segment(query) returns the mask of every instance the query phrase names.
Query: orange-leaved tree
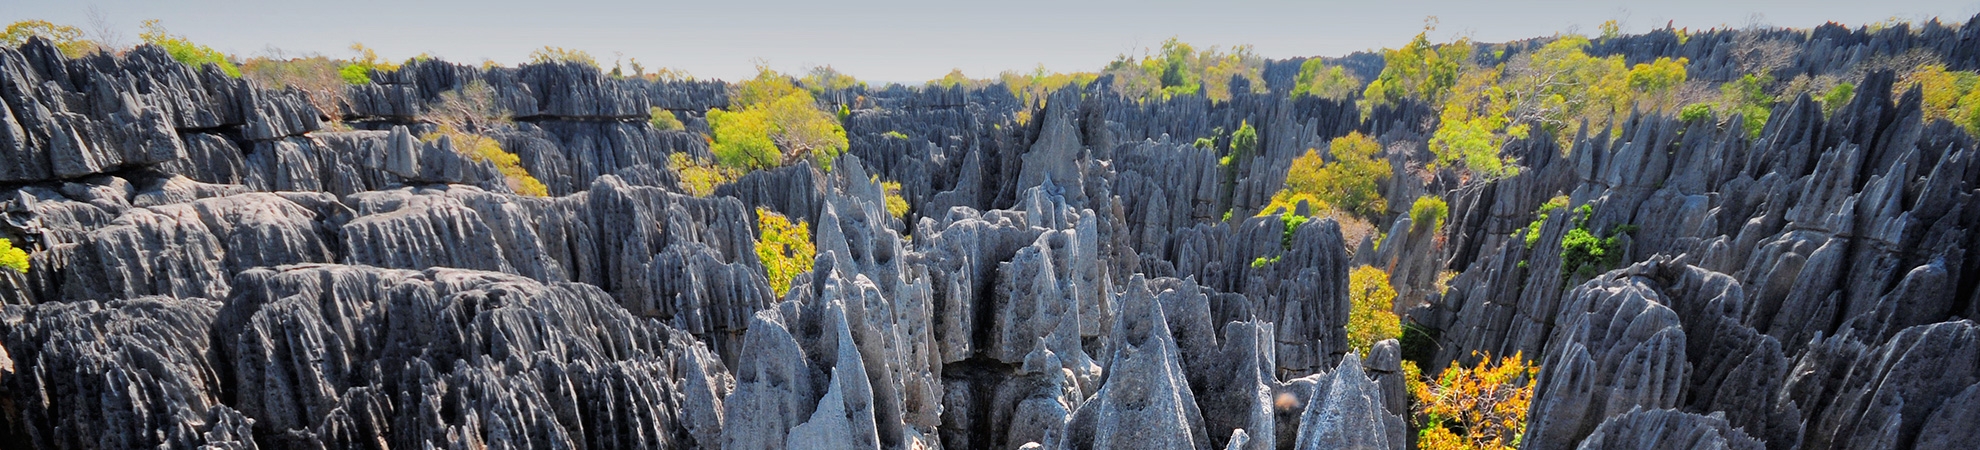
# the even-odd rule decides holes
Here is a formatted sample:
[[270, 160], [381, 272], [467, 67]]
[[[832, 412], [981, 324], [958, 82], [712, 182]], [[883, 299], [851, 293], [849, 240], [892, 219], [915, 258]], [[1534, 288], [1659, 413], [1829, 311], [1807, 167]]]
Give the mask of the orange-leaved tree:
[[1419, 432], [1419, 448], [1431, 450], [1512, 449], [1519, 447], [1519, 440], [1527, 425], [1527, 414], [1533, 395], [1535, 378], [1540, 370], [1537, 366], [1526, 364], [1519, 354], [1494, 361], [1488, 353], [1473, 367], [1456, 366], [1446, 369], [1433, 385], [1412, 379], [1409, 389], [1416, 402], [1418, 417], [1424, 421]]

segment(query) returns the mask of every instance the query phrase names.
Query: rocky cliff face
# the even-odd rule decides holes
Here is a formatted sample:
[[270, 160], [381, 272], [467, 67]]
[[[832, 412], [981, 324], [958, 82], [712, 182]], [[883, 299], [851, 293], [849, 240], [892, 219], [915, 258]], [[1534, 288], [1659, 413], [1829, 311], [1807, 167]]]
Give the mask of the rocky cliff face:
[[[1442, 229], [1401, 217], [1375, 225], [1388, 234], [1349, 242], [1341, 222], [1284, 220], [1311, 210], [1262, 211], [1296, 155], [1353, 131], [1378, 137], [1395, 168], [1422, 161], [1434, 111], [1410, 101], [1362, 112], [1351, 102], [1285, 96], [1294, 62], [1273, 62], [1263, 94], [1241, 85], [1228, 103], [1187, 96], [1147, 103], [1115, 96], [1104, 80], [1026, 104], [1003, 88], [857, 88], [819, 98], [857, 106], [846, 119], [852, 148], [826, 172], [806, 164], [752, 173], [701, 198], [682, 193], [667, 157], [709, 152], [695, 131], [654, 131], [644, 120], [651, 106], [696, 119], [729, 99], [722, 83], [623, 81], [578, 64], [486, 69], [424, 60], [349, 88], [335, 115], [316, 110], [301, 91], [279, 90], [177, 63], [157, 47], [69, 60], [40, 40], [0, 51], [0, 235], [35, 250], [29, 273], [0, 272], [0, 440], [37, 448], [1048, 448], [1407, 449], [1413, 437], [1401, 363], [1408, 357], [1430, 371], [1492, 355], [1520, 355], [1542, 366], [1523, 443], [1531, 448], [1959, 448], [1980, 431], [1980, 251], [1980, 147], [1955, 125], [1922, 121], [1920, 94], [1892, 94], [1890, 73], [1869, 72], [1856, 99], [1828, 115], [1806, 97], [1778, 105], [1758, 140], [1707, 122], [1644, 114], [1562, 146], [1542, 135], [1506, 146], [1526, 169], [1509, 179], [1465, 181], [1448, 172], [1394, 178], [1381, 188], [1398, 212], [1419, 194], [1444, 194], [1452, 213]], [[1785, 72], [1849, 74], [1861, 58], [1920, 50], [1970, 68], [1972, 25], [1907, 33], [1728, 31], [1668, 41], [1658, 33], [1601, 42], [1592, 52], [1719, 61], [1746, 41], [1781, 40], [1801, 50]], [[546, 198], [516, 194], [494, 163], [463, 155], [424, 118], [434, 101], [475, 84], [512, 120], [483, 129], [549, 190]], [[1359, 355], [1348, 348], [1348, 270], [1362, 264], [1390, 271], [1414, 325], [1437, 336], [1432, 351], [1388, 340]], [[806, 221], [818, 250], [813, 269], [775, 293], [756, 252], [758, 206]], [[1614, 267], [1565, 271], [1560, 242], [1572, 228], [1625, 235]], [[1258, 152], [1228, 161], [1189, 143], [1242, 125], [1258, 128]], [[909, 213], [889, 216], [878, 179], [901, 182]], [[1538, 207], [1558, 194], [1570, 203], [1533, 227]], [[1460, 273], [1439, 290], [1439, 271]]]

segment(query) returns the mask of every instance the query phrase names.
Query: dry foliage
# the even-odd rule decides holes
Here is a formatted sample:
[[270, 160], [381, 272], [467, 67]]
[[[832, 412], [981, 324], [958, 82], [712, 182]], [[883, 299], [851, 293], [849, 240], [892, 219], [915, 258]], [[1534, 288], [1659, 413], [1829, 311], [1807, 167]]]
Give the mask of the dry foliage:
[[1519, 439], [1527, 426], [1527, 417], [1539, 368], [1525, 363], [1519, 354], [1494, 361], [1488, 354], [1474, 367], [1453, 367], [1445, 370], [1435, 383], [1412, 382], [1409, 387], [1423, 426], [1419, 432], [1419, 448], [1432, 450], [1509, 449], [1519, 448]]

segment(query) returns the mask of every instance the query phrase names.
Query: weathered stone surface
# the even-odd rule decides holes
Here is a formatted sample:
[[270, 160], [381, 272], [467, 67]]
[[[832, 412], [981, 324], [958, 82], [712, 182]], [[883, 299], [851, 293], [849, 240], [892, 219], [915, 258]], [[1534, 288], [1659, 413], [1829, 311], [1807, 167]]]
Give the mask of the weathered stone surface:
[[1575, 448], [1584, 450], [1621, 449], [1663, 449], [1668, 448], [1761, 450], [1767, 448], [1762, 442], [1733, 427], [1717, 415], [1703, 416], [1666, 409], [1644, 409], [1638, 408], [1606, 420], [1586, 439]]
[[248, 438], [240, 413], [222, 403], [220, 374], [209, 354], [210, 341], [206, 337], [220, 303], [198, 298], [181, 299], [147, 297], [101, 303], [90, 301], [49, 304], [9, 310], [5, 321], [8, 364], [0, 368], [0, 381], [16, 402], [6, 424], [15, 443], [38, 448], [113, 448], [226, 446]]
[[1131, 278], [1119, 301], [1123, 311], [1113, 333], [1119, 341], [1106, 365], [1107, 377], [1096, 393], [1074, 412], [1059, 448], [1074, 449], [1156, 448], [1167, 449], [1207, 448], [1210, 444], [1201, 413], [1190, 390], [1176, 343], [1160, 306], [1141, 277]]
[[1313, 393], [1300, 420], [1300, 428], [1294, 447], [1300, 449], [1346, 448], [1351, 449], [1392, 449], [1405, 448], [1404, 436], [1408, 432], [1401, 416], [1389, 413], [1384, 405], [1381, 390], [1361, 369], [1362, 361], [1351, 353], [1335, 371], [1318, 376]]
[[[1692, 79], [1722, 82], [1750, 73], [1837, 78], [1860, 87], [1847, 105], [1784, 97], [1755, 139], [1733, 117], [1683, 122], [1646, 108], [1566, 139], [1541, 131], [1500, 148], [1521, 170], [1498, 180], [1428, 167], [1437, 109], [1409, 98], [1362, 111], [1355, 100], [1287, 96], [1305, 59], [1263, 61], [1260, 80], [1232, 78], [1228, 97], [1124, 98], [1111, 75], [1048, 95], [999, 85], [819, 89], [820, 107], [843, 111], [850, 149], [827, 170], [803, 164], [750, 174], [704, 198], [683, 195], [669, 157], [709, 158], [707, 109], [730, 106], [728, 83], [619, 77], [568, 62], [493, 69], [422, 59], [347, 88], [333, 115], [315, 109], [302, 92], [181, 65], [156, 46], [69, 60], [40, 39], [0, 54], [0, 237], [33, 251], [33, 269], [0, 277], [1, 328], [2, 441], [39, 447], [500, 448], [1396, 448], [1404, 445], [1404, 360], [1428, 371], [1514, 353], [1542, 365], [1526, 446], [1552, 448], [1953, 448], [1970, 440], [1980, 374], [1971, 319], [1979, 310], [1980, 149], [1956, 123], [1926, 120], [1924, 95], [1864, 63], [1898, 55], [1937, 55], [1952, 70], [1971, 70], [1980, 21], [1885, 29], [1706, 30], [1681, 43], [1673, 29], [1593, 41], [1587, 51], [1637, 62], [1686, 56]], [[1353, 131], [1376, 138], [1395, 175], [1379, 185], [1388, 209], [1365, 228], [1322, 219], [1287, 229], [1287, 214], [1323, 215], [1316, 204], [1262, 212], [1297, 156]], [[1409, 323], [1435, 339], [1378, 342], [1365, 358], [1347, 356], [1348, 267], [1385, 269]], [[498, 115], [461, 128], [494, 138], [551, 196], [516, 196], [509, 173], [439, 137], [428, 113], [448, 93], [485, 86]], [[813, 270], [773, 293], [755, 250], [757, 206], [805, 221], [818, 251]], [[1576, 274], [1561, 244], [1582, 227], [1600, 238], [1620, 234], [1614, 263]], [[1429, 194], [1451, 203], [1443, 228], [1405, 217], [1412, 201]], [[1322, 60], [1369, 80], [1382, 70], [1378, 53]], [[1246, 124], [1259, 133], [1252, 152], [1230, 152], [1229, 133]], [[652, 106], [683, 121], [685, 130], [657, 131], [645, 123]], [[909, 212], [893, 217], [879, 181], [898, 182]], [[1519, 41], [1489, 59], [1517, 58], [1545, 42]], [[1759, 47], [1787, 56], [1785, 66], [1753, 66]], [[1570, 205], [1538, 221], [1538, 206], [1559, 195]]]

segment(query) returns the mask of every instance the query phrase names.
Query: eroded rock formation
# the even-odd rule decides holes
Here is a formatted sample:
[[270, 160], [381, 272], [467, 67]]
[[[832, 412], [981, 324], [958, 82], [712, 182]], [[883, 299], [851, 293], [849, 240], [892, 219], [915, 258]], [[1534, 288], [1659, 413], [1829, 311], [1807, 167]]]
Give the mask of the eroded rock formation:
[[[1932, 23], [1916, 32], [1721, 30], [1679, 39], [1667, 31], [1599, 41], [1589, 51], [1637, 60], [1687, 56], [1701, 79], [1735, 79], [1729, 52], [1753, 40], [1786, 42], [1802, 55], [1779, 73], [1860, 75], [1859, 95], [1830, 114], [1806, 95], [1777, 105], [1757, 139], [1714, 122], [1638, 112], [1611, 128], [1562, 140], [1542, 132], [1505, 146], [1524, 168], [1507, 179], [1466, 179], [1446, 170], [1393, 177], [1382, 185], [1391, 213], [1355, 242], [1336, 220], [1288, 221], [1318, 205], [1263, 212], [1295, 157], [1352, 131], [1376, 137], [1397, 170], [1421, 167], [1436, 110], [1410, 101], [1360, 111], [1353, 101], [1287, 96], [1297, 61], [1271, 61], [1260, 90], [1239, 79], [1228, 102], [1187, 95], [1152, 102], [1119, 97], [1104, 79], [1025, 102], [1003, 87], [854, 88], [818, 97], [847, 109], [850, 148], [825, 171], [810, 162], [749, 174], [702, 197], [686, 194], [667, 162], [675, 153], [707, 158], [705, 111], [729, 104], [726, 84], [618, 79], [576, 63], [487, 68], [421, 60], [349, 88], [331, 115], [298, 90], [280, 90], [178, 63], [155, 46], [70, 60], [39, 39], [0, 53], [0, 235], [35, 251], [27, 274], [0, 271], [0, 441], [38, 448], [1041, 448], [1408, 448], [1415, 420], [1404, 385], [1406, 359], [1429, 371], [1514, 354], [1541, 365], [1523, 444], [1533, 448], [1960, 448], [1980, 433], [1980, 251], [1980, 147], [1956, 125], [1923, 120], [1922, 97], [1885, 72], [1852, 73], [1864, 57], [1933, 51], [1955, 68], [1973, 68], [1980, 20], [1956, 29]], [[484, 128], [550, 195], [519, 195], [495, 164], [464, 154], [425, 117], [444, 94], [482, 86], [510, 119]], [[1358, 355], [1348, 345], [1348, 270], [1361, 264], [1390, 271], [1411, 324], [1436, 342], [1385, 341]], [[806, 222], [817, 252], [811, 269], [776, 293], [757, 252], [757, 207]], [[1574, 228], [1621, 238], [1617, 265], [1575, 270], [1559, 249]], [[1259, 131], [1256, 154], [1233, 156], [1187, 144], [1246, 124]], [[1408, 202], [1425, 193], [1450, 200], [1446, 226], [1411, 222]], [[657, 131], [645, 122], [654, 106], [684, 120], [687, 130]], [[907, 214], [890, 215], [881, 181], [898, 181]], [[1336, 62], [1372, 77], [1381, 58], [1360, 54]], [[1557, 195], [1569, 203], [1539, 222], [1536, 209]]]

